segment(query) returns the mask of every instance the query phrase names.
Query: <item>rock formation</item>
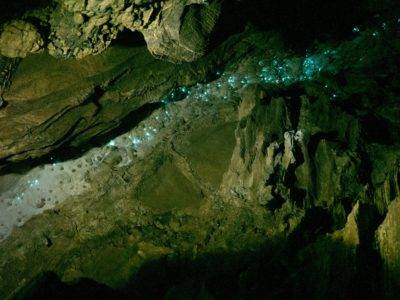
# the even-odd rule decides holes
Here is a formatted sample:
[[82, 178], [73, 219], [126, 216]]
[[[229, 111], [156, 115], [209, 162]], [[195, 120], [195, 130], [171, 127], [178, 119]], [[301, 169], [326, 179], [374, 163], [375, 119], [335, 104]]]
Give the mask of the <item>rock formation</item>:
[[[242, 31], [223, 36], [233, 28], [215, 28], [217, 17], [223, 23], [237, 7], [246, 7], [239, 1], [232, 2], [232, 11], [224, 1], [60, 1], [22, 14], [20, 18], [36, 27], [49, 49], [36, 53], [23, 42], [25, 58], [0, 56], [0, 264], [0, 299], [110, 298], [127, 299], [360, 299], [395, 299], [400, 292], [400, 224], [400, 136], [399, 81], [399, 19], [368, 2], [367, 8], [383, 15], [348, 28], [344, 36], [335, 31], [333, 41], [316, 36], [307, 50], [291, 47], [283, 24], [277, 30], [266, 21], [259, 3], [262, 22], [242, 27]], [[124, 28], [142, 31], [147, 45], [109, 44]], [[213, 49], [208, 49], [207, 38], [211, 33]], [[50, 24], [47, 38], [41, 30]], [[321, 23], [324, 29], [335, 24]]]
[[9, 57], [24, 57], [29, 53], [38, 51], [44, 44], [43, 40], [48, 41], [46, 45], [50, 54], [57, 57], [80, 59], [92, 54], [98, 54], [104, 51], [118, 35], [122, 30], [138, 31], [142, 33], [152, 54], [158, 57], [163, 57], [175, 61], [193, 61], [205, 54], [207, 39], [216, 24], [219, 14], [219, 5], [217, 1], [206, 2], [202, 0], [152, 0], [118, 1], [102, 0], [85, 1], [81, 0], [59, 0], [52, 4], [48, 4], [47, 7], [26, 12], [22, 19], [36, 18], [40, 19], [40, 25], [43, 29], [43, 34], [49, 32], [45, 37], [40, 35], [32, 24], [17, 19], [4, 27], [0, 40], [0, 54]]
[[223, 45], [208, 56], [194, 63], [177, 65], [167, 62], [161, 62], [153, 58], [143, 47], [123, 48], [117, 46], [98, 56], [93, 56], [80, 60], [58, 60], [44, 53], [27, 58], [18, 65], [4, 58], [4, 74], [11, 68], [14, 75], [12, 83], [7, 90], [2, 92], [2, 97], [7, 104], [0, 112], [0, 125], [3, 129], [0, 133], [0, 158], [5, 164], [42, 156], [67, 144], [77, 146], [96, 136], [104, 135], [128, 119], [132, 113], [147, 104], [161, 103], [161, 99], [174, 87], [192, 85], [211, 76], [218, 64], [222, 65], [228, 62], [231, 57], [238, 54], [234, 47], [243, 51], [248, 51], [250, 46], [243, 40], [239, 40]]
[[2, 32], [0, 36], [0, 55], [12, 58], [24, 57], [28, 54], [38, 52], [42, 48], [44, 43], [42, 38], [36, 27], [31, 24], [26, 22], [20, 21], [15, 21], [5, 25]]

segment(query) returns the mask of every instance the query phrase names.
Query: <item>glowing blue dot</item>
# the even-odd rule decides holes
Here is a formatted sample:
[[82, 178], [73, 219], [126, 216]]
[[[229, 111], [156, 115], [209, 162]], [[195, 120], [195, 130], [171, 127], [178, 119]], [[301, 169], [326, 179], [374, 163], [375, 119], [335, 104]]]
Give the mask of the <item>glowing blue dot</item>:
[[303, 73], [306, 79], [310, 80], [314, 78], [315, 75], [323, 69], [321, 63], [322, 65], [322, 63], [318, 57], [314, 56], [309, 56], [305, 58], [303, 62]]
[[232, 86], [230, 87], [235, 87], [236, 82], [236, 78], [234, 76], [230, 76], [228, 79], [228, 84]]
[[109, 141], [109, 143], [107, 145], [111, 147], [114, 147], [116, 144], [117, 143], [113, 140]]
[[188, 88], [185, 86], [183, 86], [179, 88], [180, 92], [186, 94], [189, 92]]
[[130, 137], [131, 141], [134, 146], [137, 146], [141, 144], [141, 140], [139, 138], [135, 137]]
[[354, 27], [353, 27], [352, 31], [353, 33], [357, 33], [360, 32], [360, 28], [356, 26]]
[[30, 188], [31, 186], [31, 188], [34, 187], [39, 186], [39, 180], [37, 179], [33, 180], [28, 180], [28, 182], [27, 182]]

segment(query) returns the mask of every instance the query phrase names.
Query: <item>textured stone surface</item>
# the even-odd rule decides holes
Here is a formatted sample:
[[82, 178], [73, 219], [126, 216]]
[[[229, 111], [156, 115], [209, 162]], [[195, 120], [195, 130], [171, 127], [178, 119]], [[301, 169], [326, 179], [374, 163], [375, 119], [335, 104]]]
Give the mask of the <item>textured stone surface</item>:
[[35, 26], [27, 22], [17, 20], [9, 23], [4, 26], [0, 36], [0, 55], [6, 56], [12, 58], [22, 58], [26, 56], [30, 53], [35, 53], [42, 49], [44, 45], [43, 39]]
[[16, 20], [5, 26], [0, 39], [0, 54], [10, 57], [24, 57], [28, 53], [37, 51], [44, 46], [48, 48], [50, 54], [57, 57], [70, 58], [82, 58], [92, 54], [98, 54], [104, 51], [118, 35], [122, 30], [139, 31], [143, 34], [151, 53], [158, 57], [163, 57], [175, 61], [192, 61], [204, 55], [207, 44], [207, 39], [216, 24], [220, 11], [220, 5], [218, 1], [206, 2], [202, 0], [153, 0], [149, 1], [97, 0], [90, 1], [76, 0], [58, 0], [51, 6], [50, 2], [47, 7], [26, 12], [24, 19], [33, 17], [41, 20], [41, 28], [50, 28], [42, 31], [48, 36], [44, 37], [48, 44], [44, 45], [44, 41], [33, 25], [20, 20]]
[[[367, 31], [334, 47], [324, 46], [302, 57], [286, 51], [278, 35], [248, 31], [242, 35], [233, 37], [216, 52], [216, 60], [224, 62], [224, 70], [216, 70], [212, 81], [195, 85], [176, 87], [152, 110], [124, 133], [80, 156], [62, 161], [50, 161], [24, 174], [8, 174], [0, 178], [1, 215], [7, 222], [0, 248], [0, 296], [5, 297], [52, 289], [49, 278], [68, 291], [81, 288], [83, 283], [100, 286], [116, 296], [143, 298], [208, 298], [343, 299], [376, 298], [398, 294], [397, 260], [399, 171], [400, 170], [398, 101], [394, 87], [399, 80], [397, 53], [393, 36]], [[121, 91], [140, 90], [139, 99], [146, 93], [140, 87], [154, 79], [153, 75], [167, 68], [167, 74], [177, 72], [175, 66], [170, 69], [156, 62], [149, 76], [142, 74], [145, 61], [136, 74], [134, 69], [108, 84], [112, 96], [99, 99], [103, 107]], [[95, 77], [98, 61], [91, 57], [74, 67], [74, 82]], [[38, 97], [45, 97], [47, 89], [24, 90], [23, 77], [13, 82], [14, 104], [33, 92]], [[198, 66], [216, 66], [213, 55], [189, 71], [181, 71], [177, 76], [192, 76]], [[125, 64], [124, 49], [111, 49], [119, 53], [112, 62]], [[53, 184], [55, 194], [43, 203], [40, 195], [48, 195]], [[68, 79], [53, 86], [71, 90]], [[29, 70], [29, 58], [22, 61], [19, 70]], [[68, 183], [58, 186], [57, 182], [63, 175]], [[76, 280], [89, 277], [90, 282]]]
[[[389, 206], [387, 214], [383, 222], [379, 227], [376, 233], [377, 242], [384, 266], [385, 282], [386, 284], [385, 289], [387, 297], [396, 297], [400, 287], [398, 277], [400, 273], [400, 228], [399, 224], [400, 204], [400, 199], [396, 198]], [[396, 193], [398, 195], [400, 194], [399, 183], [394, 187], [397, 188]]]
[[[56, 230], [69, 231], [68, 227], [74, 223], [83, 229], [82, 234], [68, 236], [65, 242], [69, 244], [65, 253], [80, 249], [82, 242], [91, 240], [93, 229], [99, 235], [111, 233], [116, 223], [132, 220], [139, 226], [150, 226], [148, 233], [152, 235], [152, 215], [169, 215], [175, 211], [190, 218], [196, 218], [206, 203], [207, 196], [216, 190], [216, 184], [212, 185], [206, 180], [201, 180], [202, 168], [207, 167], [199, 156], [192, 153], [199, 150], [195, 144], [191, 145], [191, 138], [202, 135], [211, 143], [217, 136], [225, 141], [222, 147], [227, 155], [218, 167], [211, 161], [207, 164], [216, 171], [215, 179], [216, 183], [222, 180], [222, 174], [229, 164], [229, 155], [234, 145], [234, 131], [237, 118], [233, 103], [220, 102], [211, 105], [201, 102], [193, 103], [189, 100], [170, 105], [167, 111], [162, 107], [140, 125], [157, 131], [151, 139], [143, 141], [143, 146], [131, 149], [132, 143], [128, 136], [141, 137], [137, 129], [114, 141], [113, 146], [104, 146], [103, 150], [95, 150], [75, 162], [50, 165], [42, 171], [37, 170], [38, 174], [49, 172], [53, 175], [49, 178], [40, 177], [40, 189], [44, 190], [52, 186], [51, 177], [59, 179], [60, 167], [65, 167], [63, 180], [67, 180], [67, 169], [75, 168], [78, 173], [85, 174], [85, 184], [90, 190], [77, 190], [83, 181], [75, 175], [71, 183], [76, 184], [68, 189], [70, 194], [58, 205], [65, 206], [65, 213], [71, 209], [73, 218], [57, 218], [56, 224], [49, 220], [49, 224]], [[104, 270], [91, 275], [112, 285], [117, 286], [124, 283], [131, 267], [140, 266], [145, 259], [169, 253], [175, 248], [186, 247], [182, 244], [163, 246], [156, 240], [152, 241], [132, 236], [130, 251], [133, 259], [118, 276], [110, 276], [107, 259], [101, 264]], [[79, 267], [80, 259], [65, 266], [63, 278], [68, 281], [79, 278], [84, 270]], [[19, 285], [24, 284], [16, 278], [2, 275], [1, 291], [9, 290], [12, 279]], [[51, 235], [52, 245], [50, 255], [56, 248], [60, 250], [67, 245]], [[28, 278], [34, 275], [37, 271], [25, 269], [23, 260], [17, 264]], [[32, 229], [36, 228], [35, 222], [42, 220], [43, 216], [53, 218], [50, 210], [32, 220]], [[104, 194], [98, 203], [89, 194]], [[212, 157], [214, 149], [209, 147], [203, 155]], [[79, 203], [85, 203], [87, 213], [81, 214]], [[112, 199], [115, 195], [127, 195], [115, 203]], [[51, 195], [63, 197], [56, 187]], [[129, 151], [129, 162], [121, 163]], [[155, 225], [164, 230], [163, 220]], [[189, 238], [187, 247], [191, 247], [191, 238], [182, 236], [183, 240]], [[114, 188], [106, 192], [108, 184], [112, 184]], [[117, 211], [122, 214], [115, 220], [114, 215]], [[166, 236], [162, 234], [157, 238], [161, 242]], [[54, 204], [46, 200], [47, 209]], [[89, 158], [94, 164], [88, 164], [84, 161]], [[180, 228], [179, 221], [170, 219]], [[74, 202], [75, 196], [84, 201]], [[156, 125], [161, 118], [163, 125]], [[110, 246], [110, 253], [117, 250]], [[125, 265], [125, 258], [119, 262]], [[174, 117], [169, 119], [167, 112]], [[73, 196], [72, 190], [78, 193]], [[32, 243], [39, 241], [34, 238]], [[94, 205], [98, 208], [88, 208]], [[94, 218], [87, 218], [90, 214]], [[27, 179], [23, 178], [20, 183]], [[107, 199], [111, 201], [102, 202]]]
[[161, 11], [158, 20], [154, 24], [144, 28], [142, 31], [149, 49], [154, 55], [176, 61], [192, 61], [204, 55], [206, 51], [207, 43], [207, 39], [217, 22], [220, 11], [219, 3], [216, 1], [210, 1], [210, 3], [206, 3], [200, 0], [179, 3], [167, 2]]
[[176, 65], [154, 59], [144, 47], [129, 48], [115, 47], [101, 55], [80, 60], [62, 60], [54, 58], [44, 53], [29, 57], [20, 64], [7, 90], [3, 92], [3, 98], [9, 104], [0, 111], [0, 158], [4, 163], [40, 157], [68, 143], [78, 145], [96, 136], [104, 134], [118, 126], [127, 116], [147, 103], [159, 102], [174, 86], [190, 85], [202, 80], [212, 73], [219, 57], [218, 63], [227, 62], [231, 57], [250, 50], [250, 46], [245, 41], [235, 40], [219, 49], [205, 59], [191, 64]]
[[11, 80], [18, 65], [20, 60], [17, 58], [12, 59], [4, 56], [0, 56], [0, 108], [6, 105], [6, 104], [3, 98], [3, 94], [9, 87], [11, 83]]

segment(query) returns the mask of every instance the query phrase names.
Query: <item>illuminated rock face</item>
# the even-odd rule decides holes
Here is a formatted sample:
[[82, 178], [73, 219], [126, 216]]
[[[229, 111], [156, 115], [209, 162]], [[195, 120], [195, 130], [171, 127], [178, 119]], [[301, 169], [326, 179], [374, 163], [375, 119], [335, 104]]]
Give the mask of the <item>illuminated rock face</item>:
[[171, 2], [166, 1], [164, 6], [157, 18], [151, 25], [140, 30], [143, 34], [150, 52], [156, 56], [178, 62], [181, 61], [193, 61], [205, 54], [208, 43], [208, 38], [216, 25], [220, 11], [220, 4], [216, 1], [190, 0], [192, 1], [181, 2], [180, 6]]
[[[5, 164], [43, 156], [67, 143], [71, 143], [77, 146], [98, 135], [103, 135], [117, 127], [132, 113], [149, 103], [162, 103], [162, 97], [168, 94], [174, 86], [189, 86], [203, 80], [213, 73], [216, 63], [214, 59], [220, 53], [218, 49], [206, 59], [190, 64], [178, 65], [154, 59], [144, 47], [125, 48], [121, 47], [114, 47], [99, 56], [93, 56], [80, 60], [67, 60], [57, 59], [43, 53], [27, 58], [18, 65], [11, 61], [4, 60], [5, 85], [1, 95], [7, 105], [0, 109], [0, 126], [4, 129], [0, 133], [0, 158]], [[234, 47], [226, 53], [227, 57], [236, 51]], [[178, 92], [185, 96], [186, 90]], [[31, 139], [32, 134], [36, 137]]]
[[[116, 47], [99, 56], [86, 58], [79, 61], [71, 61], [58, 60], [43, 54], [25, 59], [14, 72], [13, 82], [3, 94], [3, 98], [8, 104], [0, 113], [0, 123], [5, 128], [13, 128], [0, 133], [0, 157], [10, 162], [40, 157], [58, 148], [71, 138], [76, 145], [91, 138], [114, 128], [130, 113], [138, 109], [147, 103], [159, 103], [164, 104], [183, 99], [191, 93], [196, 100], [209, 101], [218, 96], [226, 100], [234, 98], [238, 90], [250, 85], [258, 84], [268, 87], [284, 87], [313, 80], [323, 72], [332, 73], [335, 69], [327, 63], [330, 59], [334, 64], [334, 57], [331, 51], [315, 54], [313, 58], [289, 57], [282, 59], [278, 56], [264, 58], [260, 55], [248, 62], [247, 71], [227, 72], [215, 71], [212, 61], [219, 53], [219, 49], [201, 61], [183, 66], [155, 60], [142, 48], [125, 49]], [[210, 73], [220, 78], [208, 84], [199, 84], [192, 89], [188, 87], [205, 78]], [[243, 45], [249, 48], [253, 45], [243, 41], [224, 54], [230, 56]], [[260, 36], [254, 33], [252, 42], [256, 43]], [[145, 78], [150, 78], [148, 85], [142, 83]], [[68, 74], [59, 73], [60, 69], [68, 70]], [[35, 139], [31, 139], [28, 132], [33, 132]], [[23, 117], [26, 121], [22, 124], [18, 119]], [[332, 98], [331, 92], [327, 89], [328, 96]], [[181, 86], [170, 91], [172, 86]], [[146, 71], [138, 70], [144, 66]]]
[[[3, 177], [4, 190], [1, 194], [0, 203], [0, 236], [4, 239], [9, 235], [14, 227], [20, 227], [32, 217], [55, 207], [71, 198], [93, 192], [91, 181], [104, 176], [103, 172], [105, 168], [111, 167], [120, 172], [128, 168], [135, 168], [136, 164], [146, 160], [157, 147], [162, 147], [166, 139], [171, 139], [174, 131], [181, 131], [180, 121], [184, 119], [217, 118], [218, 110], [225, 107], [230, 114], [225, 121], [221, 123], [222, 129], [226, 125], [234, 124], [236, 119], [233, 113], [233, 102], [226, 101], [223, 97], [215, 98], [213, 102], [207, 106], [208, 100], [199, 101], [197, 97], [198, 89], [186, 90], [190, 95], [181, 103], [169, 103], [157, 110], [149, 117], [132, 130], [110, 141], [102, 147], [93, 149], [75, 160], [60, 162], [55, 158], [50, 159], [54, 162], [36, 168], [23, 175], [11, 175]], [[231, 141], [233, 142], [233, 133], [235, 126], [230, 126]], [[207, 171], [205, 181], [211, 180]], [[229, 156], [222, 158], [228, 163]]]
[[[155, 59], [145, 48], [114, 45], [98, 55], [66, 60], [39, 53], [20, 60], [0, 57], [1, 93], [3, 104], [0, 108], [0, 153], [2, 170], [0, 177], [0, 298], [35, 296], [37, 292], [44, 298], [65, 298], [65, 294], [100, 290], [105, 298], [172, 299], [276, 299], [346, 299], [394, 297], [399, 293], [399, 220], [400, 121], [397, 92], [399, 84], [397, 34], [400, 22], [396, 19], [369, 29], [351, 24], [348, 39], [332, 44], [324, 43], [306, 51], [293, 52], [285, 47], [280, 34], [249, 29], [230, 38], [211, 53], [194, 63], [178, 65]], [[138, 6], [164, 15], [142, 13], [148, 28], [142, 28], [151, 51], [170, 60], [190, 60], [201, 53], [205, 44], [190, 29], [193, 20], [203, 20], [196, 29], [206, 34], [211, 30], [216, 12], [212, 3], [181, 1], [179, 9], [170, 2], [134, 1], [131, 9], [125, 10], [128, 1], [62, 1], [64, 15], [51, 15], [55, 56], [74, 56], [74, 45], [82, 43], [81, 37], [71, 38], [65, 29], [72, 16], [74, 23], [70, 31], [84, 32], [89, 44], [79, 48], [76, 57], [104, 49], [113, 35], [112, 22], [104, 15], [117, 16], [126, 28], [133, 28], [131, 15]], [[153, 22], [157, 23], [158, 32], [151, 31]], [[177, 15], [181, 25], [177, 31]]]
[[[399, 198], [395, 198], [388, 208], [388, 212], [385, 219], [376, 232], [376, 237], [380, 253], [381, 254], [384, 266], [385, 284], [386, 297], [395, 297], [400, 286], [398, 278], [400, 271], [400, 231], [398, 218], [400, 206]], [[399, 190], [399, 183], [397, 183], [397, 195]]]
[[[373, 127], [363, 116], [371, 114], [371, 107], [355, 100], [360, 92], [359, 80], [368, 73], [370, 82], [361, 87], [368, 103], [375, 90], [375, 61], [363, 61], [365, 49], [382, 54], [389, 63], [392, 57], [377, 40], [371, 39], [373, 32], [362, 32], [353, 40], [332, 48], [322, 47], [304, 56], [285, 53], [274, 35], [250, 31], [244, 34], [243, 45], [238, 36], [215, 52], [218, 58], [239, 57], [215, 68], [212, 55], [207, 60], [213, 67], [211, 79], [205, 82], [177, 81], [163, 92], [144, 97], [143, 82], [153, 80], [156, 73], [170, 78], [176, 70], [171, 64], [158, 62], [154, 66], [157, 71], [145, 72], [140, 67], [137, 74], [124, 75], [114, 82], [107, 100], [126, 94], [151, 99], [156, 105], [140, 120], [129, 119], [131, 126], [75, 158], [55, 157], [23, 174], [11, 173], [0, 177], [0, 235], [0, 295], [6, 297], [37, 278], [44, 271], [54, 271], [62, 281], [71, 282], [80, 278], [89, 278], [127, 295], [153, 296], [154, 286], [146, 287], [146, 273], [157, 265], [167, 276], [152, 276], [152, 284], [163, 287], [162, 295], [175, 295], [190, 286], [194, 294], [220, 295], [222, 286], [224, 293], [241, 293], [249, 298], [256, 293], [287, 298], [291, 295], [313, 299], [351, 297], [353, 289], [369, 282], [368, 294], [379, 295], [378, 282], [383, 277], [388, 287], [395, 287], [396, 240], [398, 235], [395, 216], [398, 208], [398, 174], [399, 170], [398, 121], [386, 108], [397, 107], [386, 87], [382, 87], [380, 102], [372, 109], [385, 123], [377, 137]], [[47, 89], [25, 90], [17, 74], [6, 108], [29, 95], [33, 99], [46, 97]], [[79, 78], [96, 78], [96, 66], [107, 66], [98, 55], [94, 60], [79, 60]], [[118, 55], [112, 55], [115, 65], [125, 65], [124, 51], [112, 48]], [[225, 290], [222, 283], [227, 277], [219, 269], [229, 266], [229, 278], [234, 282]], [[385, 70], [388, 81], [396, 77], [394, 65], [387, 65]], [[249, 55], [234, 56], [245, 45], [252, 50]], [[56, 90], [71, 89], [70, 81], [52, 87]], [[20, 71], [30, 70], [27, 58], [20, 66]], [[148, 54], [142, 65], [149, 67], [152, 58]], [[364, 49], [349, 56], [349, 49]], [[100, 97], [101, 110], [108, 102]], [[281, 282], [287, 283], [284, 289], [275, 288]], [[180, 76], [188, 74], [179, 66]], [[182, 273], [176, 275], [177, 264]]]
[[[49, 35], [42, 38], [33, 25], [22, 21], [15, 21], [4, 28], [0, 41], [0, 54], [9, 57], [25, 57], [27, 53], [34, 52], [46, 46], [50, 54], [57, 57], [80, 59], [89, 55], [98, 54], [104, 51], [118, 35], [122, 30], [138, 31], [143, 34], [151, 53], [158, 57], [163, 57], [175, 61], [192, 61], [204, 55], [208, 36], [214, 28], [220, 12], [218, 1], [205, 2], [201, 0], [157, 0], [151, 1], [95, 0], [91, 1], [75, 0], [61, 0], [56, 2], [55, 8], [39, 10], [32, 13], [27, 12], [25, 17], [29, 18], [31, 13], [35, 18], [39, 17], [42, 21], [42, 27], [49, 27]], [[49, 42], [45, 46], [43, 39]]]
[[22, 58], [26, 56], [31, 53], [35, 53], [42, 49], [44, 45], [43, 39], [35, 26], [27, 22], [21, 21], [14, 21], [5, 25], [2, 31], [0, 37], [0, 55], [6, 56], [12, 58]]

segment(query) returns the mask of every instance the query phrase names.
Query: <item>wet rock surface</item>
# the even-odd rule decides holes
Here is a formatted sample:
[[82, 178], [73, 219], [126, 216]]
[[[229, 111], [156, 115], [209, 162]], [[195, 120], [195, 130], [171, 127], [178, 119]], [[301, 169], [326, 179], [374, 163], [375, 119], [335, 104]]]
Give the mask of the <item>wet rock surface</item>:
[[[0, 298], [59, 298], [100, 297], [133, 299], [261, 299], [324, 299], [395, 298], [400, 291], [399, 274], [400, 113], [398, 91], [399, 19], [388, 18], [377, 26], [349, 28], [350, 37], [337, 43], [319, 43], [312, 49], [300, 54], [288, 48], [280, 33], [262, 31], [249, 27], [243, 33], [232, 36], [212, 52], [194, 63], [178, 65], [154, 59], [144, 47], [112, 46], [99, 55], [76, 60], [60, 60], [43, 53], [29, 56], [21, 61], [2, 58], [4, 106], [0, 110], [0, 139], [3, 162], [7, 167], [0, 178]], [[49, 152], [49, 158], [22, 170], [11, 162], [28, 163], [28, 157], [41, 157]], [[201, 13], [202, 4], [194, 11], [183, 9], [188, 18]], [[75, 146], [85, 150], [78, 153], [61, 153]], [[179, 47], [168, 39], [162, 47]], [[174, 28], [165, 27], [163, 32], [173, 36]], [[207, 20], [198, 29], [207, 33]], [[77, 9], [73, 0], [67, 9]], [[102, 138], [94, 144], [87, 143], [94, 138]], [[83, 19], [75, 14], [77, 25]], [[167, 10], [167, 2], [159, 8]], [[180, 52], [183, 59], [189, 52]]]
[[220, 5], [218, 1], [189, 0], [181, 1], [171, 0], [131, 1], [115, 0], [117, 1], [101, 0], [86, 1], [82, 0], [62, 0], [58, 1], [50, 1], [41, 8], [27, 10], [21, 19], [35, 19], [40, 25], [44, 36], [42, 38], [34, 26], [20, 19], [16, 19], [9, 24], [4, 25], [0, 40], [0, 54], [10, 57], [25, 57], [27, 53], [38, 51], [43, 46], [45, 39], [48, 51], [52, 56], [66, 58], [83, 58], [89, 55], [98, 54], [107, 49], [111, 43], [124, 30], [141, 32], [148, 45], [150, 52], [159, 57], [164, 57], [174, 61], [193, 61], [205, 54], [208, 38], [217, 22], [220, 11]]
[[2, 32], [0, 36], [0, 55], [6, 56], [11, 58], [26, 57], [27, 54], [32, 53], [38, 52], [43, 46], [44, 42], [40, 34], [35, 26], [29, 23], [21, 21], [15, 21], [5, 25]]
[[[99, 56], [93, 56], [83, 60], [58, 60], [44, 53], [30, 57], [21, 62], [16, 69], [8, 63], [4, 68], [6, 79], [4, 83], [8, 88], [2, 92], [2, 99], [8, 104], [0, 110], [1, 135], [0, 144], [0, 157], [3, 166], [9, 163], [43, 156], [54, 150], [69, 145], [78, 146], [96, 136], [104, 135], [128, 120], [136, 118], [131, 114], [151, 103], [161, 103], [161, 98], [167, 95], [173, 87], [192, 85], [211, 76], [218, 65], [224, 65], [232, 57], [250, 51], [251, 45], [247, 45], [245, 40], [239, 39], [223, 46], [205, 59], [191, 64], [176, 65], [168, 62], [162, 62], [153, 58], [144, 47], [128, 48], [116, 46]], [[12, 81], [10, 78], [11, 66], [13, 74]]]

